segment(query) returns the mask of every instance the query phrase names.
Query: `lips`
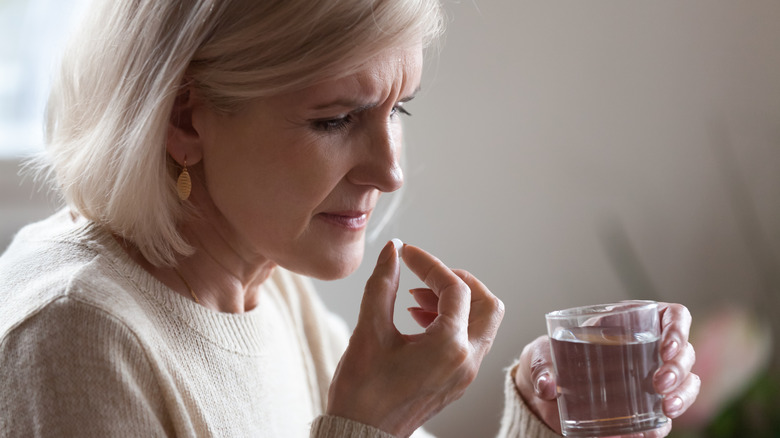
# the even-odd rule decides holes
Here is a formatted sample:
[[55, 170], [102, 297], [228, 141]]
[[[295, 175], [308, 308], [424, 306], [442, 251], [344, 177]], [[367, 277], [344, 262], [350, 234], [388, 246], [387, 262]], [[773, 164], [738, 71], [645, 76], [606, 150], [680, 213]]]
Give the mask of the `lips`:
[[367, 224], [369, 215], [370, 212], [360, 211], [337, 211], [333, 212], [326, 212], [320, 213], [316, 216], [329, 223], [343, 228], [349, 230], [357, 231], [365, 228]]

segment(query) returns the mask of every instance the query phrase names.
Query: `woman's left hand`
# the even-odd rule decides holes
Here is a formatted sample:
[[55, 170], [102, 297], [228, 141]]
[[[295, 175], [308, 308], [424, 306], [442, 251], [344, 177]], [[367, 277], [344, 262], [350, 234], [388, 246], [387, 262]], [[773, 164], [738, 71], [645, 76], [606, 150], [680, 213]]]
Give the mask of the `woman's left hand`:
[[[695, 361], [695, 352], [688, 339], [691, 322], [691, 316], [687, 308], [679, 304], [659, 303], [659, 309], [662, 327], [661, 356], [663, 363], [654, 376], [654, 385], [657, 392], [664, 395], [663, 408], [665, 414], [670, 419], [678, 417], [688, 409], [695, 400], [700, 390], [700, 378], [690, 371]], [[534, 413], [554, 431], [561, 433], [561, 429], [557, 403], [556, 386], [548, 337], [540, 336], [524, 348], [514, 375], [515, 384], [525, 402]], [[641, 434], [630, 435], [632, 437], [659, 438], [668, 435], [672, 426], [670, 420], [664, 427]]]

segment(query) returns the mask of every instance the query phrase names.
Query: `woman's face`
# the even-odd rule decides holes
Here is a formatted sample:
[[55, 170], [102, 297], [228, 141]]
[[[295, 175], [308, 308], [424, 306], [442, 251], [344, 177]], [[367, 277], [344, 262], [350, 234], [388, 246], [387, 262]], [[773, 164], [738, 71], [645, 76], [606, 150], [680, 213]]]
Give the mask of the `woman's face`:
[[201, 139], [205, 192], [204, 201], [196, 201], [220, 239], [243, 258], [260, 263], [269, 261], [299, 273], [325, 279], [341, 278], [355, 270], [362, 260], [366, 226], [381, 193], [398, 190], [404, 182], [398, 160], [401, 152], [403, 104], [412, 98], [419, 87], [422, 69], [422, 48], [418, 46], [409, 49], [389, 51], [374, 58], [358, 73], [336, 80], [320, 83], [304, 90], [255, 101], [229, 116], [198, 105], [193, 111], [193, 126]]

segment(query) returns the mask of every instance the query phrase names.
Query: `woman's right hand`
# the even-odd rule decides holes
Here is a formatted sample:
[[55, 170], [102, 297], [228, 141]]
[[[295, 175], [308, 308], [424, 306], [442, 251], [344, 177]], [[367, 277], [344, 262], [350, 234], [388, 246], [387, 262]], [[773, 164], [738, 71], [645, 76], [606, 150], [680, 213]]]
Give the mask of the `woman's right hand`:
[[337, 369], [329, 391], [327, 413], [367, 424], [397, 436], [407, 436], [447, 405], [460, 397], [476, 376], [482, 360], [492, 344], [504, 312], [503, 304], [477, 279], [465, 271], [450, 269], [434, 256], [414, 246], [404, 245], [403, 262], [429, 287], [412, 291], [420, 307], [410, 309], [415, 320], [426, 329], [422, 334], [402, 335], [393, 324], [393, 313], [400, 272], [400, 262], [393, 245], [390, 241], [380, 253], [375, 270], [367, 282], [357, 325]]

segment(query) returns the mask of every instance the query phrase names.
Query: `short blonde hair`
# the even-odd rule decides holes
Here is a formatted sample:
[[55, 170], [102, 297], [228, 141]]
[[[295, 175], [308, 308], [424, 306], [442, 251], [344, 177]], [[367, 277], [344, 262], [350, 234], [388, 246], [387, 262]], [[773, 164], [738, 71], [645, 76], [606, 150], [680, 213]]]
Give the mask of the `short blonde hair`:
[[158, 266], [175, 264], [176, 254], [189, 254], [193, 250], [177, 230], [177, 223], [186, 215], [187, 206], [176, 197], [175, 182], [176, 165], [166, 152], [166, 134], [174, 100], [186, 78], [216, 110], [232, 111], [248, 100], [300, 89], [321, 81], [353, 73], [367, 60], [381, 51], [422, 41], [425, 47], [442, 31], [442, 14], [438, 0], [99, 0], [89, 10], [87, 19], [66, 50], [59, 75], [55, 77], [46, 112], [46, 150], [40, 161], [69, 206], [82, 215], [105, 226], [136, 245], [147, 260]]

